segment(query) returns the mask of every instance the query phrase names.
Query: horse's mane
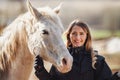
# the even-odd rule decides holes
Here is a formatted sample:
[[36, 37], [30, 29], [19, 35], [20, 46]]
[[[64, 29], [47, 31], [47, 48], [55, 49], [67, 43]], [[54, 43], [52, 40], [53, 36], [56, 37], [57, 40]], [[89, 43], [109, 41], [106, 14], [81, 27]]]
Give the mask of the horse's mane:
[[[26, 37], [25, 39], [26, 35], [25, 28], [25, 24], [26, 20], [25, 22], [26, 19], [24, 19], [24, 15], [23, 15], [21, 16], [20, 16], [12, 23], [3, 30], [3, 34], [1, 34], [0, 39], [0, 72], [1, 70], [3, 71], [7, 71], [10, 66], [11, 66], [11, 62], [13, 62], [18, 54], [17, 53], [17, 49], [21, 46], [20, 43], [24, 43], [26, 40], [25, 41]], [[24, 38], [24, 39], [22, 38], [23, 36]]]

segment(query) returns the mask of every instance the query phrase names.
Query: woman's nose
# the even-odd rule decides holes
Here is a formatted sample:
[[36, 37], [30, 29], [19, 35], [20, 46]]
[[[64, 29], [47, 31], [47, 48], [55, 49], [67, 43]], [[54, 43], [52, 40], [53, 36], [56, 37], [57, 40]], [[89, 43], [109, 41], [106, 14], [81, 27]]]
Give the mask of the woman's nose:
[[82, 37], [80, 35], [76, 35], [76, 38], [79, 39]]

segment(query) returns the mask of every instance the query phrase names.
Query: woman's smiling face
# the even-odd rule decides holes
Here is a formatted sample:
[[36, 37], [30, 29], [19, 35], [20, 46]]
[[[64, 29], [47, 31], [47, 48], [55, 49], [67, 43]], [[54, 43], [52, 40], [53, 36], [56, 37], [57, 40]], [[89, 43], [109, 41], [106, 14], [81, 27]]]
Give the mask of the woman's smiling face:
[[79, 26], [76, 25], [74, 26], [73, 27], [70, 34], [70, 40], [72, 44], [73, 47], [78, 47], [83, 46], [85, 42], [87, 37], [87, 33]]

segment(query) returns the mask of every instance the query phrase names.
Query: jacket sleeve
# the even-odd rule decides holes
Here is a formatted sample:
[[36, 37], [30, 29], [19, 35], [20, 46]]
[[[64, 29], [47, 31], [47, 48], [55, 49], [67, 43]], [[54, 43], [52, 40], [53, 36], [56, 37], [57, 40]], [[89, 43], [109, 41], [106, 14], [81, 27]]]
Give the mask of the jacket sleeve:
[[58, 70], [53, 66], [52, 65], [50, 72], [51, 78], [49, 79], [54, 80], [60, 80], [60, 77], [58, 75]]
[[39, 80], [50, 80], [50, 74], [45, 70], [47, 69], [43, 68], [40, 70], [35, 70], [35, 74]]
[[54, 66], [52, 66], [49, 73], [47, 72], [45, 68], [44, 68], [41, 70], [40, 71], [36, 70], [35, 73], [35, 74], [39, 80], [59, 80], [59, 79], [56, 74], [56, 71], [54, 70], [56, 70]]
[[[96, 68], [95, 73], [95, 80], [120, 80], [120, 77], [118, 76], [118, 72], [117, 72], [112, 75], [112, 72], [105, 60], [105, 58], [103, 56], [97, 55], [97, 61], [95, 65]], [[120, 72], [119, 71], [119, 73], [120, 73]]]
[[111, 80], [112, 78], [111, 79], [112, 75], [112, 72], [108, 65], [107, 64], [104, 57], [99, 55], [97, 55], [97, 61], [95, 65], [96, 68], [94, 73], [95, 75], [95, 80]]

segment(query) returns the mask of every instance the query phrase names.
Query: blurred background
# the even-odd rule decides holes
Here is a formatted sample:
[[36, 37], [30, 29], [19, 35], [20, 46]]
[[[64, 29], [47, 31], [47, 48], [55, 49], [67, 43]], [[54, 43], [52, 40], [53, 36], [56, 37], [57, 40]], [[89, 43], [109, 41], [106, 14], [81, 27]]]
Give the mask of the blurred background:
[[[67, 26], [68, 28], [69, 23], [75, 19], [79, 19], [82, 21], [87, 22], [90, 27], [91, 32], [93, 39], [93, 46], [95, 50], [98, 50], [99, 54], [104, 56], [106, 59], [106, 60], [113, 72], [117, 70], [120, 70], [120, 0], [30, 0], [33, 6], [37, 8], [37, 7], [41, 7], [48, 6], [52, 8], [54, 8], [62, 2], [63, 3], [60, 14], [59, 15], [63, 24], [66, 30]], [[27, 11], [26, 2], [25, 0], [0, 0], [0, 32], [16, 18], [21, 14], [25, 13]], [[63, 38], [65, 41], [64, 35]]]

